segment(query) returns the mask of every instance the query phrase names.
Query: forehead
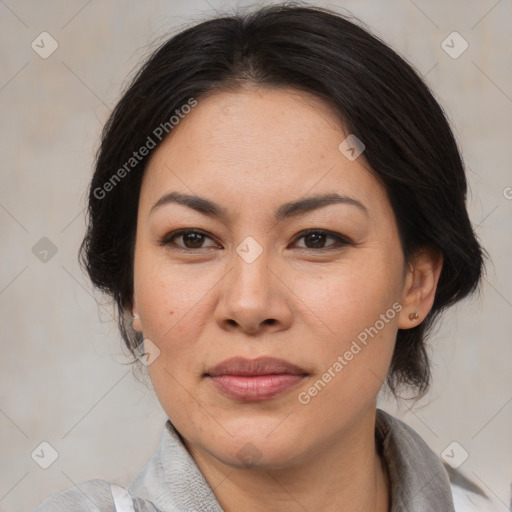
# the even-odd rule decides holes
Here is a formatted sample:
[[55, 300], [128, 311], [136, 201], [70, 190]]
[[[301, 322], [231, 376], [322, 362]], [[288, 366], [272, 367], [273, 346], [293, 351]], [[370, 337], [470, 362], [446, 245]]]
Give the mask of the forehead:
[[141, 206], [150, 201], [155, 201], [165, 192], [176, 190], [214, 198], [219, 202], [252, 201], [261, 205], [304, 196], [310, 192], [315, 194], [335, 192], [355, 196], [362, 202], [375, 204], [387, 200], [383, 189], [361, 158], [351, 161], [340, 151], [339, 146], [348, 135], [337, 115], [329, 105], [313, 95], [292, 89], [253, 88], [234, 92], [222, 92], [198, 99], [195, 107], [179, 121], [171, 133], [153, 153], [146, 169], [141, 194]]

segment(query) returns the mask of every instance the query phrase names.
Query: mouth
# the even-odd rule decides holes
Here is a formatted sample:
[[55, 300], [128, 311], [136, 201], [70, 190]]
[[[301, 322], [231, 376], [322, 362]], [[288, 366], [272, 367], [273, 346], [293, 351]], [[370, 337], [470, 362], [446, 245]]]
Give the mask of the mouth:
[[305, 370], [298, 366], [281, 359], [265, 357], [252, 360], [236, 357], [227, 360], [209, 369], [204, 375], [219, 392], [233, 399], [252, 402], [266, 400], [281, 394], [297, 386], [308, 374]]

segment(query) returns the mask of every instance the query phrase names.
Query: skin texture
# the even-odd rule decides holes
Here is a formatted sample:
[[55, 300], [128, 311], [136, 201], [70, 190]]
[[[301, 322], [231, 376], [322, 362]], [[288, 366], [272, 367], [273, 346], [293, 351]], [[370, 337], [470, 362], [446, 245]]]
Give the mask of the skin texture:
[[[337, 147], [348, 134], [328, 106], [316, 97], [291, 89], [247, 88], [234, 92], [221, 92], [201, 99], [152, 155], [144, 177], [140, 195], [134, 265], [133, 327], [158, 347], [161, 353], [148, 368], [157, 397], [226, 511], [301, 511], [305, 510], [388, 511], [390, 498], [385, 467], [377, 453], [374, 438], [376, 398], [388, 372], [398, 328], [407, 329], [422, 321], [431, 307], [442, 263], [438, 255], [424, 250], [411, 262], [404, 262], [395, 217], [382, 185], [366, 168], [362, 156], [350, 162]], [[208, 368], [235, 355], [250, 359], [267, 356], [284, 359], [303, 368], [309, 374], [294, 388], [272, 398], [252, 403], [223, 396], [204, 375]], [[372, 326], [396, 303], [402, 308], [363, 347], [306, 405], [297, 399], [325, 374], [365, 328]], [[367, 212], [351, 204], [332, 204], [276, 222], [274, 211], [284, 203], [331, 192], [350, 197], [363, 204]], [[149, 211], [160, 198], [171, 191], [207, 197], [228, 211], [225, 219], [210, 217], [181, 204], [169, 203]], [[236, 250], [249, 235], [260, 245], [262, 253], [249, 264]], [[342, 245], [328, 235], [323, 241], [299, 234], [306, 229], [328, 230], [349, 238], [352, 242]], [[208, 235], [199, 241], [181, 236], [170, 241], [169, 233], [183, 228], [203, 230]], [[242, 456], [252, 453], [252, 466]], [[419, 314], [415, 321], [408, 318], [412, 312]], [[158, 244], [167, 236], [168, 245]]]

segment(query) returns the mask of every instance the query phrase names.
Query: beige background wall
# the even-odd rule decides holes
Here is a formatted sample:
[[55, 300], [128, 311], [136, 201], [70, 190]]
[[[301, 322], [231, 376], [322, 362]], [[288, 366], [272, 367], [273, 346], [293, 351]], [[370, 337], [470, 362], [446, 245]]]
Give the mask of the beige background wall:
[[[0, 191], [1, 266], [0, 271], [0, 511], [27, 511], [51, 492], [91, 478], [104, 478], [124, 485], [155, 451], [165, 417], [152, 391], [134, 379], [107, 308], [99, 314], [94, 293], [77, 265], [77, 252], [84, 228], [84, 195], [100, 130], [118, 96], [127, 75], [148, 51], [147, 44], [189, 21], [203, 19], [216, 10], [228, 11], [237, 4], [213, 0], [165, 1], [37, 1], [0, 0], [0, 124], [1, 128]], [[470, 211], [479, 236], [493, 258], [480, 298], [467, 302], [450, 312], [432, 340], [434, 359], [434, 386], [428, 398], [415, 406], [387, 404], [386, 408], [409, 422], [439, 454], [454, 440], [470, 454], [460, 469], [508, 507], [512, 477], [512, 342], [512, 187], [512, 85], [512, 60], [510, 28], [512, 8], [511, 0], [451, 1], [402, 0], [340, 1], [320, 4], [354, 13], [414, 64], [428, 82], [451, 118], [467, 164], [471, 186]], [[45, 471], [35, 463], [30, 454], [45, 440], [58, 451], [58, 459]], [[455, 30], [470, 46], [455, 60], [440, 45]], [[52, 48], [50, 39], [45, 39], [44, 50], [37, 35], [46, 30], [59, 45], [55, 52], [45, 60], [30, 47], [35, 38], [41, 53]], [[51, 451], [42, 447], [48, 462]]]

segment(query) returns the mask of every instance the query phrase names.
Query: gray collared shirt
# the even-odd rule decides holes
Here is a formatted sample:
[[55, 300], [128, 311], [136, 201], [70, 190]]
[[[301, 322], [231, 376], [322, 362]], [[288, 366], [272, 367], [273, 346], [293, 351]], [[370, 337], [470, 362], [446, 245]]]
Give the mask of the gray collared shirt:
[[[52, 494], [32, 512], [218, 512], [223, 512], [213, 492], [169, 420], [165, 426], [158, 449], [143, 469], [137, 473], [127, 490], [102, 480], [90, 480], [70, 489]], [[381, 410], [377, 410], [375, 439], [387, 464], [391, 487], [392, 506], [389, 512], [455, 512], [449, 478], [441, 461], [413, 429]]]

